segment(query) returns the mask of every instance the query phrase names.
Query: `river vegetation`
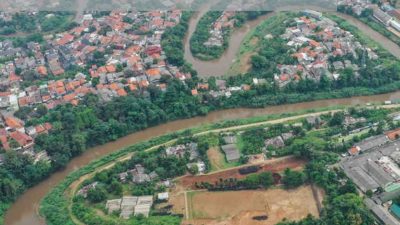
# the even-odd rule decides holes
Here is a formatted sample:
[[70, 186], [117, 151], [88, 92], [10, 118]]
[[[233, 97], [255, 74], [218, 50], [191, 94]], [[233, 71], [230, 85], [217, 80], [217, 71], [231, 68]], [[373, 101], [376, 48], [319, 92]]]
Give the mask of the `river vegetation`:
[[[388, 92], [400, 89], [400, 65], [386, 52], [381, 50], [383, 58], [383, 70], [376, 70], [372, 67], [367, 67], [363, 73], [362, 78], [355, 81], [349, 79], [343, 83], [329, 82], [324, 85], [305, 81], [298, 85], [282, 90], [275, 85], [270, 84], [253, 86], [250, 91], [234, 93], [230, 98], [225, 97], [215, 98], [206, 93], [202, 96], [191, 96], [191, 91], [197, 84], [198, 78], [194, 78], [183, 83], [177, 80], [169, 79], [167, 91], [163, 92], [156, 87], [150, 86], [148, 90], [149, 94], [147, 97], [137, 96], [132, 93], [128, 96], [114, 99], [114, 101], [101, 104], [95, 95], [87, 95], [80, 105], [76, 107], [69, 105], [58, 106], [40, 118], [34, 118], [26, 125], [33, 125], [44, 122], [51, 122], [54, 128], [48, 135], [40, 136], [36, 139], [36, 147], [40, 150], [46, 150], [53, 160], [49, 163], [43, 162], [35, 163], [28, 157], [11, 151], [5, 154], [6, 159], [4, 164], [0, 169], [1, 178], [0, 183], [0, 206], [1, 218], [3, 218], [4, 212], [9, 206], [21, 193], [44, 179], [55, 171], [64, 167], [74, 157], [79, 155], [90, 147], [105, 143], [134, 132], [169, 121], [203, 115], [214, 110], [239, 107], [264, 107], [264, 106], [332, 98], [348, 97], [358, 95], [369, 95]], [[62, 199], [62, 194], [68, 184], [81, 175], [95, 168], [100, 164], [116, 156], [113, 155], [97, 162], [83, 170], [73, 174], [59, 187], [54, 190], [50, 196], [55, 197], [47, 201], [47, 207], [44, 214], [49, 213], [47, 219], [54, 224], [71, 224], [65, 214], [66, 203]], [[184, 23], [175, 30], [171, 28], [164, 36], [163, 43], [175, 43], [166, 51], [167, 59], [181, 66], [191, 68], [183, 61], [183, 54], [174, 57], [174, 52], [180, 52], [183, 48], [179, 41], [188, 28]], [[252, 84], [252, 76], [245, 75], [228, 78], [228, 85]], [[362, 36], [358, 30], [342, 21], [341, 25], [354, 32], [357, 36]], [[259, 71], [252, 74], [257, 77], [269, 77], [268, 72]], [[50, 214], [57, 208], [63, 209], [60, 214]], [[215, 78], [209, 81], [210, 87], [215, 86]], [[275, 44], [279, 51], [279, 41]]]
[[[99, 214], [97, 210], [104, 210], [104, 200], [108, 198], [115, 198], [127, 191], [132, 194], [153, 194], [159, 191], [151, 182], [144, 186], [128, 185], [129, 189], [115, 181], [118, 174], [131, 168], [139, 163], [149, 170], [157, 170], [161, 180], [182, 175], [186, 170], [187, 158], [177, 159], [170, 158], [170, 160], [177, 163], [169, 163], [169, 158], [159, 154], [165, 149], [164, 145], [151, 151], [143, 152], [153, 146], [165, 143], [178, 137], [177, 144], [192, 141], [205, 144], [199, 149], [208, 149], [207, 143], [216, 142], [207, 136], [194, 136], [196, 128], [193, 129], [179, 132], [159, 137], [130, 147], [93, 162], [81, 169], [72, 173], [60, 184], [50, 192], [41, 204], [41, 211], [49, 225], [68, 224], [74, 224], [70, 214], [65, 213], [72, 203], [72, 212], [75, 217], [86, 224], [179, 224], [181, 220], [180, 216], [161, 211], [153, 210], [150, 218], [134, 217], [128, 220], [121, 220], [115, 214], [106, 216]], [[358, 139], [352, 138], [346, 142], [340, 142], [334, 137], [338, 134], [346, 136], [353, 127], [343, 125], [344, 119], [344, 112], [338, 112], [333, 115], [325, 114], [321, 116], [318, 124], [310, 124], [305, 120], [300, 120], [291, 121], [287, 126], [280, 124], [268, 126], [268, 130], [274, 130], [275, 134], [288, 131], [282, 127], [292, 127], [301, 121], [305, 126], [297, 129], [299, 137], [287, 143], [289, 151], [284, 151], [286, 155], [293, 154], [308, 161], [303, 172], [295, 171], [289, 169], [284, 171], [282, 175], [282, 182], [285, 188], [291, 189], [297, 187], [305, 182], [311, 182], [325, 189], [326, 194], [323, 211], [319, 219], [309, 217], [298, 224], [326, 224], [341, 225], [346, 221], [345, 225], [362, 224], [372, 224], [374, 220], [369, 211], [365, 208], [354, 184], [345, 177], [344, 173], [337, 169], [327, 169], [327, 166], [338, 162], [338, 153], [342, 153]], [[274, 184], [271, 172], [252, 174], [239, 181], [230, 179], [230, 182], [222, 182], [225, 186], [202, 183], [203, 187], [219, 191], [228, 190], [268, 188]], [[385, 129], [391, 129], [399, 126], [390, 122], [387, 116], [394, 110], [380, 109], [359, 109], [351, 108], [346, 115], [356, 118], [364, 117], [366, 121], [356, 126], [363, 126], [383, 121]], [[82, 186], [97, 181], [105, 185], [101, 188], [95, 190], [96, 194], [86, 200], [79, 196], [74, 197], [68, 194], [68, 187], [81, 176], [94, 172], [94, 176], [83, 182]], [[137, 152], [130, 160], [116, 164], [112, 168], [95, 173], [97, 168], [104, 166], [130, 152]], [[379, 126], [373, 128], [363, 139], [383, 131]], [[281, 224], [296, 224], [291, 222], [284, 222]], [[355, 220], [362, 222], [355, 224]]]
[[234, 16], [229, 19], [234, 21], [234, 27], [222, 27], [221, 30], [222, 36], [221, 45], [205, 45], [205, 42], [207, 42], [211, 36], [211, 31], [213, 28], [214, 22], [225, 12], [221, 11], [208, 11], [200, 20], [197, 25], [195, 31], [190, 39], [190, 49], [194, 57], [198, 58], [202, 60], [211, 60], [220, 58], [221, 56], [229, 46], [229, 40], [230, 36], [234, 29], [241, 27], [247, 21], [257, 19], [261, 15], [266, 13], [261, 11], [241, 12], [236, 12]]

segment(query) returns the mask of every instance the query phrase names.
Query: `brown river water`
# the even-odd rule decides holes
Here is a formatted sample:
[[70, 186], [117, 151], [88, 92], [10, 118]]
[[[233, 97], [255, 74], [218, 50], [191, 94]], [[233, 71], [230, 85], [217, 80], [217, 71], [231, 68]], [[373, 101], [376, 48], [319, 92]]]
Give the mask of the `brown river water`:
[[[234, 119], [247, 118], [261, 115], [276, 114], [323, 107], [339, 105], [360, 105], [372, 102], [382, 102], [388, 100], [400, 99], [400, 91], [381, 95], [346, 98], [347, 99], [324, 100], [309, 102], [268, 107], [261, 109], [232, 109], [213, 112], [203, 117], [199, 117], [171, 122], [161, 125], [143, 130], [119, 139], [116, 141], [90, 149], [80, 156], [73, 159], [64, 170], [54, 173], [47, 179], [35, 186], [29, 189], [22, 195], [17, 200], [7, 212], [5, 218], [5, 225], [45, 225], [44, 220], [38, 216], [38, 211], [40, 200], [56, 185], [70, 173], [86, 165], [91, 161], [123, 148], [145, 140], [171, 132], [196, 126], [207, 123], [212, 123], [229, 119]], [[208, 75], [223, 74], [228, 70], [230, 65], [233, 61], [243, 39], [247, 33], [249, 31], [262, 21], [265, 17], [247, 23], [247, 25], [233, 32], [229, 48], [223, 56], [219, 60], [205, 62], [194, 59], [191, 55], [188, 45], [188, 37], [185, 41], [185, 57], [201, 75]], [[359, 21], [351, 17], [344, 15], [339, 15], [351, 23], [361, 29], [364, 33], [378, 42], [395, 56], [400, 58], [400, 47], [395, 44]], [[198, 20], [205, 11], [200, 11], [190, 22], [189, 37], [193, 32]]]

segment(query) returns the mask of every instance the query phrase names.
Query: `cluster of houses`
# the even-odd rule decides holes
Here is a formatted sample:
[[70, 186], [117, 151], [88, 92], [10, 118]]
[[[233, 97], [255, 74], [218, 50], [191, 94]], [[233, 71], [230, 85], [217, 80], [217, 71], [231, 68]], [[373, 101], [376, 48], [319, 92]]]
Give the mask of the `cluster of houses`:
[[224, 41], [224, 33], [226, 29], [231, 29], [234, 27], [235, 23], [235, 19], [231, 19], [234, 17], [235, 13], [234, 11], [223, 11], [221, 16], [215, 21], [213, 23], [210, 30], [209, 31], [210, 36], [208, 40], [202, 44], [205, 45], [203, 46], [210, 47], [215, 46], [220, 47], [223, 45]]
[[[128, 12], [113, 11], [109, 15], [98, 17], [90, 14], [84, 15], [81, 23], [76, 27], [66, 32], [45, 36], [45, 43], [30, 42], [23, 46], [15, 46], [11, 40], [0, 41], [0, 111], [10, 117], [17, 111], [23, 107], [36, 107], [40, 104], [50, 109], [60, 104], [70, 103], [76, 106], [82, 98], [89, 93], [97, 94], [104, 101], [111, 101], [113, 97], [125, 96], [130, 92], [138, 92], [145, 93], [147, 88], [151, 83], [157, 86], [162, 90], [166, 90], [166, 84], [160, 82], [161, 76], [173, 76], [181, 80], [189, 78], [190, 74], [181, 73], [177, 67], [167, 64], [165, 60], [165, 54], [161, 47], [161, 36], [166, 29], [179, 23], [182, 13], [179, 9], [170, 11]], [[10, 139], [14, 139], [23, 149], [33, 148], [35, 135], [46, 132], [50, 129], [48, 125], [43, 130], [41, 126], [35, 129], [24, 127], [24, 123], [21, 121], [16, 125], [5, 124], [1, 132], [2, 148], [8, 150], [17, 148], [9, 144]], [[82, 73], [78, 72], [72, 76], [68, 73], [76, 67], [82, 67], [78, 71], [88, 71]], [[31, 84], [32, 80], [42, 80], [35, 85]], [[100, 59], [105, 61], [99, 64], [95, 61]], [[4, 117], [0, 120], [3, 124]]]
[[197, 143], [191, 142], [190, 143], [182, 144], [169, 147], [165, 149], [165, 155], [168, 156], [173, 156], [179, 158], [188, 157], [188, 158], [190, 162], [186, 165], [188, 169], [193, 168], [191, 167], [196, 167], [198, 173], [203, 174], [206, 170], [207, 169], [205, 164], [200, 158], [199, 152], [198, 151], [198, 147]]
[[[269, 138], [264, 141], [264, 144], [267, 151], [269, 151], [269, 149], [277, 149], [285, 147], [285, 142], [290, 139], [294, 137], [294, 136], [293, 132], [287, 132], [275, 137]], [[274, 155], [274, 153], [271, 154]]]
[[[288, 45], [294, 53], [291, 55], [295, 58], [296, 63], [292, 65], [277, 65], [279, 73], [275, 74], [275, 80], [281, 87], [286, 85], [290, 82], [295, 82], [301, 79], [310, 79], [319, 82], [322, 76], [324, 75], [333, 80], [337, 80], [340, 76], [341, 72], [346, 68], [351, 68], [357, 77], [359, 68], [365, 65], [358, 65], [348, 60], [338, 60], [331, 62], [330, 59], [345, 56], [350, 56], [355, 59], [359, 59], [363, 57], [367, 57], [372, 60], [378, 59], [378, 55], [368, 48], [361, 45], [351, 33], [342, 29], [333, 21], [328, 18], [323, 17], [321, 13], [314, 11], [308, 10], [304, 12], [304, 16], [295, 19], [296, 26], [287, 28], [285, 32], [281, 37], [286, 40]], [[359, 54], [357, 50], [363, 53]]]
[[46, 134], [52, 129], [52, 125], [49, 123], [40, 124], [33, 126], [25, 126], [25, 122], [5, 112], [1, 112], [0, 115], [0, 140], [1, 148], [6, 151], [13, 150], [17, 150], [22, 152], [25, 154], [32, 156], [35, 162], [42, 160], [48, 161], [49, 159], [46, 152], [34, 152], [34, 140], [37, 136], [42, 134]]
[[[154, 85], [165, 91], [167, 87], [166, 83], [162, 83], [161, 76], [168, 76], [177, 78], [183, 81], [191, 77], [190, 73], [183, 73], [177, 67], [167, 64], [166, 57], [161, 45], [161, 37], [166, 28], [172, 27], [179, 23], [182, 14], [180, 10], [165, 11], [131, 12], [112, 11], [109, 15], [99, 17], [91, 14], [84, 15], [81, 23], [77, 27], [65, 32], [45, 36], [45, 43], [30, 42], [22, 47], [16, 47], [11, 40], [0, 41], [0, 110], [10, 116], [23, 107], [30, 107], [35, 108], [42, 104], [49, 110], [59, 105], [69, 103], [76, 106], [86, 94], [90, 93], [98, 95], [101, 101], [110, 101], [115, 97], [126, 96], [131, 92], [146, 95], [148, 86]], [[234, 91], [250, 90], [250, 85], [243, 85], [239, 87], [227, 87], [225, 80], [217, 80], [217, 90], [210, 91], [208, 83], [201, 83], [192, 91], [192, 95], [196, 96], [203, 92], [208, 92], [213, 97], [230, 97]], [[1, 132], [2, 147], [7, 150], [16, 148], [6, 142], [13, 137], [22, 146], [32, 147], [34, 142], [33, 128], [16, 134], [5, 126], [7, 132]], [[228, 23], [225, 19], [233, 16], [227, 12], [220, 17], [218, 27], [225, 27]], [[75, 75], [66, 73], [77, 67], [81, 67]], [[49, 128], [44, 129], [38, 128], [36, 133], [48, 132]], [[29, 86], [32, 79], [41, 81]], [[104, 63], [96, 63], [100, 58]]]
[[[134, 169], [119, 174], [119, 178], [121, 182], [125, 182], [130, 181], [136, 184], [140, 184], [152, 181], [158, 178], [157, 172], [153, 171], [148, 174], [145, 172], [145, 168], [140, 164], [136, 164], [138, 165], [135, 165]], [[129, 181], [128, 178], [131, 178]]]
[[371, 10], [373, 18], [378, 22], [382, 24], [390, 31], [399, 36], [400, 34], [400, 10], [395, 8], [391, 6], [390, 2], [385, 0], [381, 1], [380, 7], [378, 4], [374, 4], [370, 1], [366, 0], [342, 0], [338, 2], [338, 6], [344, 6], [351, 10], [352, 13], [360, 17], [365, 10]]
[[[0, 42], [0, 58], [5, 61], [0, 67], [0, 84], [1, 90], [8, 90], [2, 94], [3, 98], [2, 104], [3, 108], [12, 107], [13, 111], [23, 106], [55, 100], [53, 104], [69, 102], [76, 104], [82, 96], [90, 92], [98, 94], [105, 101], [110, 100], [114, 97], [127, 95], [127, 91], [145, 90], [151, 84], [157, 85], [162, 89], [166, 88], [165, 84], [159, 83], [161, 76], [173, 76], [183, 80], [190, 77], [190, 74], [181, 73], [176, 67], [166, 64], [165, 55], [161, 47], [161, 36], [166, 28], [174, 26], [180, 21], [181, 10], [168, 11], [135, 12], [130, 13], [122, 12], [112, 12], [107, 16], [95, 18], [90, 14], [84, 16], [82, 23], [77, 27], [69, 31], [47, 37], [45, 49], [39, 43], [29, 42], [26, 47], [14, 47], [12, 42], [8, 40]], [[89, 67], [88, 74], [78, 74], [74, 79], [50, 81], [40, 86], [34, 86], [23, 89], [20, 84], [26, 80], [26, 74], [32, 75], [36, 79], [46, 80], [50, 76], [62, 76], [74, 66]], [[98, 65], [94, 62], [100, 58], [104, 60], [104, 65]]]

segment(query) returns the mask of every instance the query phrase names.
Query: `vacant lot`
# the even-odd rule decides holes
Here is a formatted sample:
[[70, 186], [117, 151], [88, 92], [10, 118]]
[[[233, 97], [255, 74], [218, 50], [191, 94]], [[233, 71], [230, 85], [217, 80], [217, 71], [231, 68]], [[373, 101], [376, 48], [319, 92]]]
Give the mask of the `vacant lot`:
[[[226, 179], [233, 178], [242, 179], [247, 176], [239, 173], [239, 167], [229, 169], [217, 172], [199, 176], [185, 176], [181, 178], [180, 183], [183, 187], [195, 189], [195, 183], [207, 182], [212, 183], [221, 179]], [[287, 168], [296, 169], [301, 169], [304, 165], [306, 161], [292, 157], [285, 157], [283, 158], [273, 159], [265, 162], [264, 164], [260, 164], [261, 169], [257, 172], [262, 172], [269, 171], [275, 173], [281, 172]]]
[[233, 167], [237, 164], [235, 163], [230, 163], [226, 162], [224, 154], [221, 151], [218, 147], [212, 147], [214, 148], [210, 148], [207, 152], [207, 156], [210, 162], [211, 166], [211, 171], [217, 171], [229, 168], [229, 167]]
[[[262, 224], [264, 225], [275, 224], [285, 218], [292, 220], [299, 220], [310, 214], [318, 218], [318, 209], [310, 186], [303, 186], [297, 189], [288, 191], [282, 189], [260, 190], [239, 191], [217, 192], [196, 192], [188, 195], [189, 219], [182, 224], [204, 224], [245, 225]], [[269, 219], [258, 221], [252, 217], [267, 215]]]

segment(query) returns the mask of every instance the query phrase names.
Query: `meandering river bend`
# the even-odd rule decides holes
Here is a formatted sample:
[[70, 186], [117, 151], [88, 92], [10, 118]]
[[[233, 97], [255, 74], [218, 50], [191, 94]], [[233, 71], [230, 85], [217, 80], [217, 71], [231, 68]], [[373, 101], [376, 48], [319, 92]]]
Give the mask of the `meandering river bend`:
[[[260, 109], [237, 109], [225, 110], [213, 112], [203, 117], [199, 117], [171, 122], [144, 130], [127, 136], [107, 144], [92, 148], [70, 161], [64, 170], [54, 173], [47, 179], [35, 186], [29, 189], [22, 195], [17, 200], [8, 211], [5, 217], [5, 225], [45, 225], [44, 220], [38, 216], [38, 211], [40, 200], [56, 185], [70, 173], [86, 165], [91, 161], [123, 148], [145, 140], [171, 132], [196, 126], [206, 123], [212, 123], [229, 119], [236, 119], [252, 117], [260, 115], [275, 114], [338, 105], [352, 105], [365, 104], [371, 102], [381, 102], [400, 98], [400, 91], [381, 95], [348, 98], [344, 99], [326, 100], [276, 106]], [[266, 17], [251, 22], [242, 28], [234, 32], [231, 38], [230, 46], [226, 53], [219, 60], [204, 62], [195, 59], [191, 56], [188, 44], [188, 37], [185, 41], [185, 57], [201, 75], [216, 75], [225, 73], [234, 59], [242, 41], [247, 33]], [[378, 42], [395, 56], [400, 58], [400, 47], [359, 21], [347, 15], [337, 14], [363, 31], [364, 33]], [[206, 9], [201, 11], [190, 20], [189, 37], [193, 33], [198, 20], [205, 13]]]

